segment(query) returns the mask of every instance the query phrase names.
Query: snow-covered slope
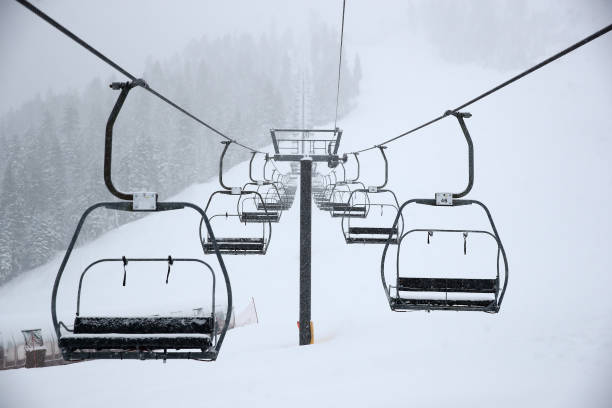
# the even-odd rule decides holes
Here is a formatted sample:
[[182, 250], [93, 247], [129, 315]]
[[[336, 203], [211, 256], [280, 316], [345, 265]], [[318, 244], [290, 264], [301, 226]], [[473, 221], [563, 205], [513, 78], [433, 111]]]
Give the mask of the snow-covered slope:
[[[160, 407], [189, 405], [286, 407], [335, 406], [539, 406], [544, 407], [609, 406], [612, 398], [609, 382], [612, 375], [612, 306], [610, 273], [612, 174], [610, 161], [612, 118], [611, 60], [605, 56], [612, 45], [612, 37], [601, 39], [467, 110], [475, 115], [468, 122], [476, 148], [476, 182], [471, 197], [482, 200], [491, 208], [510, 259], [510, 284], [499, 315], [479, 313], [390, 313], [380, 282], [380, 247], [345, 246], [337, 220], [315, 210], [313, 222], [313, 315], [316, 345], [297, 347], [299, 226], [297, 205], [283, 215], [281, 223], [275, 226], [269, 252], [265, 257], [225, 257], [238, 307], [252, 296], [256, 299], [260, 324], [230, 331], [217, 362], [210, 364], [188, 361], [98, 361], [53, 368], [0, 372], [0, 405], [9, 407], [46, 406], [82, 407], [135, 406]], [[359, 107], [339, 123], [344, 130], [343, 151], [371, 145], [445, 111], [510, 74], [468, 66], [453, 66], [405, 43], [360, 50], [364, 68], [364, 82]], [[390, 185], [402, 200], [460, 188], [465, 182], [466, 150], [456, 122], [448, 119], [389, 147]], [[124, 226], [80, 248], [70, 278], [76, 284], [79, 263], [98, 257], [128, 255], [188, 256], [197, 254], [197, 216], [187, 213], [149, 216]], [[49, 297], [60, 257], [0, 288], [1, 328], [50, 327]], [[118, 307], [130, 302], [119, 295], [122, 271], [116, 271], [104, 285], [89, 287], [88, 307]], [[164, 269], [149, 280], [128, 281], [128, 288], [167, 291], [194, 290], [176, 273], [166, 288]], [[381, 177], [382, 165], [375, 152], [361, 155], [363, 179], [374, 185]], [[174, 198], [203, 204], [217, 183], [214, 179], [208, 184], [194, 186]], [[73, 283], [61, 292], [60, 310], [74, 310]], [[233, 168], [227, 178], [235, 183], [247, 177], [247, 162]]]

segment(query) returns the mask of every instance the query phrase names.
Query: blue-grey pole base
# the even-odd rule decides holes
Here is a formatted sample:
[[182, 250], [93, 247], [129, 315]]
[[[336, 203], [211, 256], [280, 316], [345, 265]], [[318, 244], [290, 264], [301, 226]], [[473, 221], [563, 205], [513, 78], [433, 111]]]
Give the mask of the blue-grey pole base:
[[312, 343], [311, 320], [311, 222], [312, 202], [311, 198], [312, 188], [312, 158], [303, 158], [300, 162], [301, 167], [300, 176], [300, 296], [299, 319], [299, 345], [307, 345]]

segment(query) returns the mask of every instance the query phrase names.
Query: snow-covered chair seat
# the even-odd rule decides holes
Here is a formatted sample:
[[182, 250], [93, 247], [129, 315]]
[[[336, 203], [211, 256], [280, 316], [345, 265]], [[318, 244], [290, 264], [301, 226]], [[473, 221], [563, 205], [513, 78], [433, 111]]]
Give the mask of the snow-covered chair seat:
[[80, 317], [75, 317], [74, 332], [61, 337], [59, 342], [61, 347], [72, 349], [179, 349], [206, 349], [210, 347], [213, 328], [212, 317], [157, 317]]
[[[495, 295], [499, 288], [499, 283], [498, 279], [467, 279], [445, 278], [416, 278], [398, 277], [396, 290], [399, 292], [421, 292], [429, 293], [436, 292], [440, 294], [453, 293], [476, 294], [484, 294]], [[430, 297], [403, 297], [391, 298], [396, 309], [403, 309], [450, 310], [495, 310], [497, 303], [496, 297], [488, 299], [469, 298], [463, 299], [450, 299], [432, 296]]]
[[[266, 242], [264, 238], [236, 238], [220, 237], [216, 239], [219, 250], [220, 253], [225, 254], [248, 253], [258, 253], [265, 254], [266, 250]], [[214, 246], [211, 240], [203, 243], [205, 253], [214, 253]]]

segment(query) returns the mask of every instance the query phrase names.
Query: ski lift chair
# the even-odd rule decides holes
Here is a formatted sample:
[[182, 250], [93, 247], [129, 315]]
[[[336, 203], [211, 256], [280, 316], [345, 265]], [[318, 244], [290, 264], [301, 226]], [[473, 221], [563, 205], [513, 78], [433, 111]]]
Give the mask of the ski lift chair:
[[330, 212], [332, 217], [338, 218], [343, 216], [350, 217], [366, 217], [366, 206], [362, 204], [357, 204], [350, 200], [352, 192], [357, 189], [365, 189], [365, 185], [359, 180], [360, 170], [360, 166], [357, 154], [354, 155], [357, 163], [357, 174], [355, 178], [351, 179], [347, 179], [345, 166], [343, 161], [338, 162], [343, 170], [343, 180], [337, 182], [333, 189], [329, 207]]
[[[335, 170], [334, 170], [324, 177], [324, 186], [322, 190], [315, 195], [315, 203], [320, 210], [326, 211], [330, 211], [329, 201], [331, 200], [332, 194], [337, 183], [337, 178]], [[334, 179], [332, 182], [332, 175]]]
[[[289, 209], [292, 205], [295, 194], [295, 190], [294, 186], [288, 187], [288, 183], [292, 182], [282, 174], [276, 167], [273, 161], [266, 155], [265, 163], [263, 169], [263, 180], [255, 180], [250, 169], [249, 175], [251, 182], [246, 184], [257, 185], [257, 191], [260, 192], [263, 190], [264, 202], [258, 202], [258, 209], [263, 210], [264, 203], [268, 210], [277, 211], [283, 211]], [[270, 161], [274, 166], [271, 177], [268, 179], [266, 169]], [[254, 157], [254, 154], [251, 159], [251, 164]]]
[[[343, 183], [345, 184], [338, 184], [334, 187], [329, 201], [321, 205], [321, 209], [329, 211], [331, 216], [334, 217], [339, 218], [348, 213], [349, 216], [364, 217], [366, 213], [366, 206], [350, 201], [349, 199], [353, 191], [354, 191], [353, 184]], [[362, 187], [360, 185], [354, 184], [358, 187]]]
[[312, 194], [316, 204], [318, 205], [319, 200], [326, 186], [326, 176], [325, 176], [318, 173], [313, 178], [312, 190]]
[[[252, 169], [254, 159], [257, 153], [252, 151], [252, 156], [249, 165], [249, 177], [251, 181], [246, 183], [241, 189], [246, 190], [250, 186], [256, 186], [255, 191], [261, 195], [252, 195], [248, 197], [241, 198], [240, 205], [241, 222], [247, 223], [278, 222], [280, 219], [281, 213], [285, 208], [279, 191], [275, 183], [265, 180], [256, 180], [253, 178]], [[260, 189], [267, 188], [262, 196]]]
[[[274, 162], [266, 157], [266, 162], [264, 165], [264, 180], [270, 183], [274, 188], [274, 190], [268, 189], [266, 192], [267, 196], [266, 199], [270, 198], [272, 200], [280, 199], [278, 205], [282, 207], [283, 210], [289, 209], [293, 203], [297, 186], [294, 181], [282, 174]], [[274, 166], [270, 180], [266, 178], [266, 167], [269, 162]]]
[[[218, 226], [223, 223], [224, 228], [235, 226], [239, 223], [246, 224], [255, 223], [261, 225], [260, 234], [249, 236], [236, 236], [235, 232], [229, 232], [216, 238], [216, 244], [210, 235], [203, 235], [200, 227], [200, 237], [205, 253], [211, 253], [217, 250], [222, 254], [235, 255], [249, 255], [253, 254], [264, 255], [267, 251], [271, 236], [271, 217], [277, 216], [272, 212], [268, 212], [265, 206], [263, 213], [256, 211], [251, 212], [243, 211], [242, 204], [245, 198], [253, 198], [263, 203], [263, 197], [256, 191], [244, 190], [240, 187], [227, 187], [223, 181], [223, 160], [232, 141], [222, 141], [225, 146], [221, 155], [219, 169], [219, 181], [222, 189], [211, 193], [204, 211], [209, 215], [212, 203], [216, 197], [225, 196], [236, 196], [235, 213], [227, 210], [215, 213], [208, 218]], [[261, 213], [265, 219], [260, 218]]]
[[[370, 186], [352, 191], [348, 199], [351, 208], [364, 208], [359, 213], [348, 209], [341, 215], [342, 219], [341, 225], [346, 244], [384, 244], [388, 241], [392, 244], [396, 244], [403, 229], [403, 218], [400, 218], [399, 226], [392, 226], [392, 221], [399, 210], [399, 203], [395, 194], [392, 190], [384, 188], [388, 181], [388, 162], [384, 150], [385, 146], [378, 146], [385, 164], [385, 180], [380, 186]], [[387, 223], [383, 224], [385, 211], [390, 212], [393, 216]], [[378, 206], [380, 210], [380, 216], [373, 211]]]
[[[447, 210], [461, 206], [476, 205], [484, 211], [490, 226], [490, 230], [470, 230], [415, 228], [402, 233], [397, 243], [397, 258], [395, 264], [395, 285], [387, 284], [385, 276], [385, 260], [392, 241], [386, 242], [381, 259], [381, 279], [391, 310], [399, 312], [405, 311], [426, 310], [482, 311], [496, 314], [500, 308], [507, 288], [509, 268], [505, 250], [489, 209], [480, 201], [461, 198], [467, 195], [473, 186], [474, 172], [473, 158], [474, 156], [472, 140], [463, 119], [472, 116], [468, 113], [448, 111], [446, 115], [452, 115], [457, 118], [468, 145], [468, 159], [469, 175], [467, 188], [459, 193], [436, 193], [435, 199], [412, 199], [402, 204], [394, 221], [393, 228], [397, 228], [404, 210], [411, 205], [430, 206]], [[419, 232], [427, 232], [427, 241], [433, 233], [458, 234], [463, 237], [465, 254], [468, 234], [478, 234], [493, 239], [497, 249], [496, 260], [496, 267], [490, 278], [450, 278], [443, 275], [428, 277], [419, 277], [407, 275], [405, 270], [400, 267], [400, 250], [406, 237]]]
[[211, 253], [215, 255], [224, 279], [227, 292], [227, 310], [232, 310], [232, 296], [230, 280], [213, 231], [206, 213], [197, 205], [186, 202], [157, 202], [157, 193], [125, 193], [116, 189], [111, 179], [113, 126], [130, 90], [136, 86], [148, 87], [145, 82], [140, 79], [130, 82], [110, 84], [112, 89], [121, 90], [107, 123], [105, 138], [104, 178], [108, 191], [123, 201], [97, 203], [88, 208], [81, 217], [67, 249], [55, 279], [52, 292], [51, 303], [52, 322], [63, 357], [67, 361], [91, 359], [194, 359], [212, 361], [216, 360], [230, 323], [230, 313], [225, 317], [223, 327], [217, 332], [214, 313], [209, 317], [198, 318], [184, 317], [158, 317], [152, 316], [130, 317], [81, 316], [80, 311], [81, 284], [86, 273], [95, 265], [106, 262], [122, 262], [125, 268], [128, 262], [168, 262], [168, 274], [174, 261], [181, 263], [185, 262], [198, 263], [213, 274], [213, 308], [215, 303], [214, 296], [214, 271], [208, 263], [199, 259], [187, 258], [107, 259], [101, 259], [89, 265], [81, 275], [77, 300], [77, 311], [72, 330], [57, 318], [57, 294], [61, 280], [82, 228], [88, 216], [95, 210], [101, 208], [117, 211], [136, 213], [146, 213], [172, 211], [189, 208], [199, 213], [214, 249]]

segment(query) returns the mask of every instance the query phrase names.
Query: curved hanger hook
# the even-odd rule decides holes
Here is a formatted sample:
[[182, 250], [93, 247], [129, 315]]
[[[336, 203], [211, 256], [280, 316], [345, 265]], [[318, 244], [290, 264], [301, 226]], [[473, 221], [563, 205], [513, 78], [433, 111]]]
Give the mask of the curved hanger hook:
[[146, 86], [146, 82], [141, 79], [137, 79], [130, 82], [114, 82], [109, 85], [114, 90], [121, 90], [107, 121], [105, 136], [104, 169], [104, 178], [105, 184], [110, 193], [122, 200], [133, 200], [133, 194], [125, 193], [118, 190], [114, 185], [112, 181], [112, 148], [113, 130], [115, 122], [126, 99], [130, 90], [137, 86]]
[[467, 195], [471, 190], [473, 186], [474, 180], [474, 149], [472, 140], [469, 132], [465, 123], [464, 118], [469, 118], [473, 115], [467, 112], [462, 112], [448, 111], [444, 114], [448, 115], [452, 115], [456, 117], [462, 130], [468, 146], [468, 183], [466, 187], [462, 192], [458, 193], [453, 193], [453, 198], [461, 198]]
[[357, 174], [355, 178], [353, 179], [347, 180], [347, 182], [353, 183], [358, 181], [358, 180], [360, 176], [360, 162], [358, 156], [359, 153], [350, 153], [354, 155], [357, 165]]
[[265, 159], [265, 163], [263, 167], [263, 177], [264, 181], [271, 182], [272, 180], [267, 178], [266, 175], [266, 169], [270, 160], [270, 158], [267, 153]]
[[348, 182], [346, 178], [346, 170], [343, 162], [341, 161], [339, 161], [340, 166], [341, 165], [343, 172], [343, 180], [341, 182], [347, 183]]
[[258, 152], [253, 151], [252, 154], [249, 164], [249, 179], [256, 184], [257, 180], [254, 179], [252, 173], [252, 168], [254, 159], [257, 153]]
[[226, 190], [232, 190], [231, 187], [226, 186], [223, 181], [223, 161], [226, 153], [229, 147], [232, 142], [231, 140], [227, 141], [222, 141], [221, 143], [225, 145], [225, 146], [222, 153], [220, 157], [219, 170], [219, 182], [222, 188]]
[[[335, 186], [338, 182], [338, 180], [335, 169], [330, 172], [330, 184], [333, 184]], [[334, 181], [335, 182], [331, 183], [331, 175], [335, 176], [334, 177]]]
[[386, 155], [384, 151], [387, 147], [387, 146], [380, 145], [376, 147], [378, 147], [383, 158], [385, 165], [385, 176], [384, 183], [381, 185], [375, 187], [378, 189], [383, 189], [386, 185], [388, 181], [388, 161]]

